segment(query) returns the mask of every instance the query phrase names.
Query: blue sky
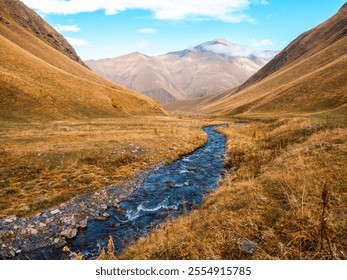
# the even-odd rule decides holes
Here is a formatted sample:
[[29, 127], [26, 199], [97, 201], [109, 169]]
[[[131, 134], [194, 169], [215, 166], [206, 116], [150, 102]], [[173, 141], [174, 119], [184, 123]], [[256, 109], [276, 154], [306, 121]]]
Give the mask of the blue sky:
[[280, 50], [302, 33], [331, 17], [344, 4], [346, 0], [21, 0], [41, 15], [50, 24], [66, 37], [76, 50], [82, 59], [95, 59], [118, 56], [136, 51], [149, 55], [156, 55], [193, 47], [201, 43], [217, 38], [224, 38], [234, 43], [258, 49]]

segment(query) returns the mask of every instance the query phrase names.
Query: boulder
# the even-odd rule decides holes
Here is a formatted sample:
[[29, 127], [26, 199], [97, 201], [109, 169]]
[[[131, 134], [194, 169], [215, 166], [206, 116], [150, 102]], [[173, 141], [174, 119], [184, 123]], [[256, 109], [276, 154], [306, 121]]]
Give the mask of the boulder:
[[75, 229], [67, 229], [65, 230], [60, 233], [60, 236], [64, 237], [68, 239], [71, 239], [77, 236], [77, 230]]

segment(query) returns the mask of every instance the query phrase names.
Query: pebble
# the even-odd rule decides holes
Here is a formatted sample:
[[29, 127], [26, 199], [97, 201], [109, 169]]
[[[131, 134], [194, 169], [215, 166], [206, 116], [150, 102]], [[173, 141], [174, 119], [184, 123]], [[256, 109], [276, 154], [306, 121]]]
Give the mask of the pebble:
[[[67, 202], [60, 205], [59, 209], [47, 210], [39, 214], [24, 218], [18, 218], [15, 216], [10, 216], [0, 220], [0, 251], [0, 259], [6, 259], [14, 257], [9, 248], [11, 246], [16, 249], [11, 251], [15, 254], [24, 254], [33, 250], [53, 245], [58, 248], [66, 244], [65, 236], [59, 235], [67, 230], [66, 234], [70, 239], [77, 235], [77, 228], [87, 228], [89, 219], [99, 219], [106, 220], [105, 216], [110, 215], [104, 211], [113, 205], [116, 209], [121, 210], [119, 203], [125, 199], [134, 190], [141, 185], [142, 181], [154, 170], [157, 170], [160, 166], [158, 165], [139, 174], [134, 180], [118, 185], [111, 185], [103, 190], [99, 190], [97, 195], [94, 193], [78, 196]], [[23, 206], [22, 211], [29, 211], [30, 207]], [[8, 234], [9, 230], [13, 233]], [[6, 233], [4, 236], [1, 232]], [[15, 229], [15, 231], [10, 230]]]
[[58, 209], [54, 209], [56, 210], [52, 210], [51, 213], [53, 215], [60, 213], [60, 210]]
[[79, 226], [83, 229], [87, 228], [88, 222], [86, 219], [85, 220], [81, 220], [79, 223]]
[[244, 251], [245, 251], [249, 253], [255, 253], [257, 249], [256, 247], [256, 243], [249, 241], [243, 241], [241, 245], [241, 249]]
[[53, 244], [55, 244], [55, 245], [59, 243], [60, 243], [61, 239], [60, 238], [56, 238], [53, 240]]
[[46, 224], [51, 224], [49, 223], [53, 222], [54, 218], [48, 218], [45, 220]]
[[122, 207], [117, 203], [117, 204], [114, 205], [114, 208], [118, 209]]
[[110, 217], [110, 214], [109, 214], [105, 212], [105, 213], [102, 214], [103, 217], [108, 218]]
[[38, 230], [33, 228], [28, 228], [27, 231], [29, 234], [34, 235], [38, 234]]
[[45, 223], [40, 222], [39, 224], [39, 228], [43, 228], [47, 226]]
[[107, 209], [107, 205], [106, 204], [102, 204], [100, 207], [101, 209], [106, 210]]

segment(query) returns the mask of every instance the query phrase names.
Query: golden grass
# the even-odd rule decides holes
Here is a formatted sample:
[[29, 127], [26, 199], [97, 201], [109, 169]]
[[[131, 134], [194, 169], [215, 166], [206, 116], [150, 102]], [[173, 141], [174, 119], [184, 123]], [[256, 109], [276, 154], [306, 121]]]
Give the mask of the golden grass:
[[[59, 205], [75, 196], [96, 190], [132, 178], [136, 172], [145, 169], [154, 164], [169, 162], [184, 154], [191, 152], [205, 142], [206, 136], [201, 130], [203, 122], [199, 120], [181, 120], [169, 117], [131, 117], [133, 118], [99, 119], [87, 121], [65, 121], [42, 123], [0, 123], [0, 216], [4, 217], [8, 215], [27, 215]], [[30, 206], [30, 211], [21, 210], [25, 206]]]
[[[66, 50], [63, 46], [67, 43], [62, 37], [56, 38], [58, 40], [56, 44], [63, 48], [62, 53], [52, 47], [43, 39], [48, 33], [38, 35], [31, 28], [37, 28], [42, 32], [50, 32], [51, 28], [32, 11], [23, 7], [16, 10], [12, 7], [11, 13], [20, 22], [22, 18], [21, 12], [27, 12], [32, 15], [33, 21], [26, 23], [30, 26], [26, 29], [11, 18], [2, 3], [0, 7], [0, 14], [2, 19], [0, 23], [0, 55], [1, 59], [0, 72], [0, 89], [1, 101], [0, 120], [7, 121], [35, 121], [96, 118], [103, 118], [146, 115], [168, 115], [157, 102], [143, 95], [120, 86], [100, 77], [79, 63], [65, 55]], [[21, 6], [20, 2], [16, 1], [16, 6]]]
[[225, 179], [220, 182], [221, 187], [206, 198], [200, 208], [185, 216], [166, 223], [148, 237], [140, 239], [136, 244], [127, 248], [119, 258], [124, 259], [347, 259], [347, 248], [346, 175], [347, 135], [346, 123], [337, 123], [313, 120], [293, 119], [275, 121], [267, 123], [254, 123], [246, 126], [232, 125], [222, 131], [228, 136], [227, 148], [229, 155], [228, 166], [232, 168]]
[[347, 103], [346, 74], [346, 69], [344, 66], [347, 60], [347, 56], [345, 51], [346, 39], [345, 38], [314, 55], [300, 59], [289, 65], [280, 69], [271, 75], [244, 89], [237, 93], [232, 94], [232, 89], [230, 96], [207, 104], [203, 108], [199, 107], [198, 112], [203, 113], [222, 115], [252, 115], [265, 116], [270, 114], [278, 117], [309, 114], [321, 112], [338, 111]]
[[291, 43], [273, 59], [243, 84], [239, 87], [214, 96], [190, 101], [178, 102], [167, 107], [169, 111], [182, 112], [216, 115], [239, 116], [253, 116], [262, 117], [267, 116], [288, 117], [321, 113], [334, 115], [346, 112], [347, 96], [347, 70], [345, 66], [347, 62], [346, 43], [347, 45], [346, 30], [347, 7], [345, 6], [332, 17], [323, 23], [301, 35]]

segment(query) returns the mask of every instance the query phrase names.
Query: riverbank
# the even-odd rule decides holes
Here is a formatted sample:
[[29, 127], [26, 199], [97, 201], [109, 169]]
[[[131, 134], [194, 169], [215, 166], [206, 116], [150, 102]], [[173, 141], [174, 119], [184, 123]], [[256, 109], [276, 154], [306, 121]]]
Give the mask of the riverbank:
[[107, 186], [131, 179], [138, 172], [160, 162], [170, 162], [194, 150], [206, 141], [206, 135], [201, 131], [201, 127], [206, 123], [202, 120], [186, 120], [169, 117], [131, 117], [114, 119], [99, 119], [84, 121], [67, 121], [40, 123], [0, 123], [0, 219], [15, 215], [19, 217], [29, 217], [45, 210], [54, 208], [76, 196], [94, 192]]
[[225, 137], [214, 132], [212, 127], [207, 127], [203, 129], [209, 136], [206, 145], [170, 164], [160, 166], [158, 165], [137, 175], [134, 180], [117, 186], [111, 186], [94, 193], [77, 197], [55, 209], [49, 210], [30, 218], [9, 218], [0, 223], [0, 228], [4, 228], [3, 235], [10, 238], [2, 240], [3, 245], [2, 258], [37, 259], [59, 259], [63, 256], [62, 247], [67, 244], [71, 248], [89, 258], [96, 257], [100, 252], [100, 246], [105, 246], [110, 234], [117, 242], [115, 248], [120, 253], [128, 244], [145, 235], [157, 225], [168, 219], [191, 211], [192, 207], [200, 205], [204, 195], [217, 187], [221, 171], [224, 167]]
[[0, 258], [6, 258], [24, 254], [24, 252], [50, 245], [57, 247], [63, 246], [67, 239], [74, 237], [79, 229], [85, 227], [90, 219], [107, 219], [106, 209], [110, 207], [119, 207], [116, 202], [131, 193], [149, 173], [156, 168], [196, 149], [205, 143], [207, 137], [200, 129], [206, 122], [199, 120], [182, 120], [170, 117], [142, 117], [140, 118], [106, 119], [83, 122], [66, 122], [17, 124], [1, 123], [0, 128], [1, 149], [0, 208], [1, 212], [0, 229]]
[[[116, 185], [112, 185], [92, 193], [78, 196], [68, 201], [53, 209], [47, 210], [30, 217], [20, 218], [12, 216], [0, 221], [0, 244], [1, 248], [0, 255], [0, 259], [12, 258], [31, 259], [31, 252], [41, 248], [49, 247], [56, 248], [62, 252], [62, 247], [68, 243], [70, 239], [74, 238], [85, 229], [87, 228], [90, 221], [97, 220], [101, 221], [110, 218], [107, 209], [113, 208], [120, 210], [120, 202], [123, 200], [142, 184], [143, 180], [152, 172], [162, 167], [158, 164], [136, 175], [133, 180]], [[49, 260], [49, 255], [46, 256]]]
[[345, 162], [347, 154], [347, 129], [345, 120], [325, 120], [297, 118], [292, 119], [255, 122], [245, 125], [230, 125], [222, 131], [228, 136], [227, 148], [229, 161], [225, 165], [230, 169], [220, 184], [220, 188], [207, 197], [201, 206], [190, 214], [162, 225], [160, 229], [126, 249], [119, 257], [107, 252], [100, 257], [104, 259], [276, 259], [347, 259], [346, 247], [347, 221], [346, 202], [346, 181]]

